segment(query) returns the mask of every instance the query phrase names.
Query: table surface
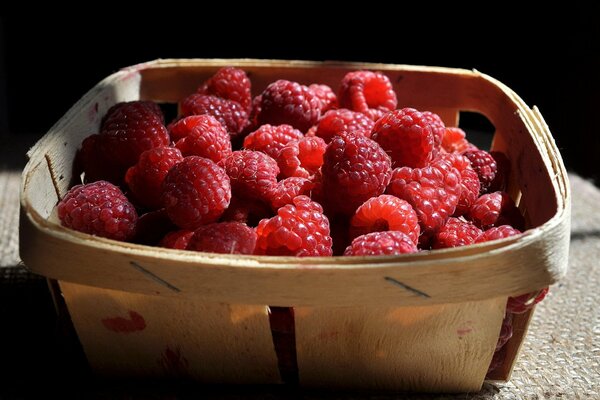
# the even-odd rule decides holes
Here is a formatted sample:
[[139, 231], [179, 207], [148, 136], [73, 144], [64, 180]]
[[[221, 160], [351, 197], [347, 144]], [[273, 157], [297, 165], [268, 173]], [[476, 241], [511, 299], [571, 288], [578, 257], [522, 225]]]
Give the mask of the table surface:
[[398, 395], [366, 394], [295, 390], [283, 387], [245, 386], [241, 387], [172, 385], [167, 386], [146, 382], [104, 382], [91, 378], [83, 356], [76, 343], [56, 320], [54, 310], [45, 279], [30, 273], [21, 265], [18, 256], [18, 200], [21, 169], [24, 163], [24, 153], [32, 138], [13, 139], [9, 142], [0, 143], [0, 341], [0, 398], [22, 398], [53, 394], [81, 398], [177, 398], [200, 397], [219, 399], [265, 398], [274, 399], [294, 398], [311, 399], [384, 399], [392, 398], [453, 399], [541, 399], [550, 398], [573, 399], [600, 399], [600, 242], [600, 190], [576, 175], [570, 175], [573, 198], [571, 244], [568, 276], [551, 288], [549, 295], [537, 308], [510, 383], [501, 384], [486, 383], [481, 392], [457, 395]]

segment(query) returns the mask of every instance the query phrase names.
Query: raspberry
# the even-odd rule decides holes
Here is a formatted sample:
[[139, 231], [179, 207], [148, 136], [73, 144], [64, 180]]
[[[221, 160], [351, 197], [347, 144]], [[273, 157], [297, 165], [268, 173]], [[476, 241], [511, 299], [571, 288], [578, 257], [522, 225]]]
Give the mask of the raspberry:
[[135, 209], [118, 187], [106, 181], [99, 181], [84, 185], [77, 185], [70, 189], [64, 197], [58, 204], [58, 216], [63, 226], [82, 232], [111, 239], [123, 241], [131, 240], [134, 236], [138, 216]]
[[243, 198], [258, 199], [267, 199], [271, 189], [277, 182], [277, 176], [279, 173], [277, 162], [267, 155], [261, 152], [249, 150], [243, 150], [239, 151], [235, 151], [227, 158], [221, 161], [220, 165], [224, 168], [231, 181], [232, 189], [235, 195]]
[[106, 180], [117, 184], [121, 184], [123, 179], [123, 172], [120, 167], [110, 162], [99, 149], [100, 134], [94, 134], [85, 138], [82, 142], [81, 148], [78, 152], [77, 156], [77, 160], [81, 165], [84, 173], [85, 171], [84, 181], [88, 183], [100, 180]]
[[493, 240], [496, 240], [517, 235], [522, 232], [508, 225], [502, 225], [498, 227], [493, 227], [488, 229], [482, 233], [480, 237], [476, 241], [476, 243], [485, 242]]
[[195, 230], [188, 244], [187, 249], [195, 251], [208, 252], [227, 254], [253, 254], [255, 248], [257, 236], [255, 230], [242, 223], [236, 222], [222, 222], [220, 223], [215, 223], [202, 226]]
[[224, 127], [213, 117], [209, 115], [201, 115], [187, 118], [196, 118], [194, 126], [185, 137], [178, 140], [176, 146], [185, 157], [194, 155], [210, 159], [216, 163], [232, 154], [232, 147], [230, 137]]
[[496, 162], [497, 166], [497, 171], [494, 179], [490, 185], [488, 192], [501, 191], [506, 190], [508, 182], [508, 178], [510, 173], [510, 162], [505, 154], [501, 152], [497, 151], [491, 151], [490, 154]]
[[171, 220], [179, 227], [185, 229], [194, 229], [201, 225], [216, 221], [228, 206], [231, 198], [231, 188], [230, 181], [225, 171], [211, 160], [197, 156], [189, 156], [170, 169], [163, 183], [163, 190], [162, 201]]
[[243, 70], [233, 67], [224, 67], [219, 70], [203, 84], [198, 88], [197, 93], [202, 94], [212, 95], [239, 103], [245, 111], [250, 112], [252, 99], [251, 94], [251, 83], [247, 75]]
[[372, 120], [362, 113], [351, 111], [346, 109], [330, 110], [319, 120], [317, 127], [314, 134], [324, 139], [326, 143], [330, 142], [333, 136], [339, 135], [346, 132], [350, 132], [368, 137], [370, 137], [374, 124], [373, 120]]
[[289, 204], [280, 208], [275, 217], [262, 220], [257, 227], [258, 236], [255, 254], [304, 256], [332, 256], [332, 240], [330, 236], [330, 231], [328, 218], [324, 214], [321, 206], [306, 196], [298, 196], [293, 199], [293, 204]]
[[178, 231], [173, 231], [166, 234], [159, 244], [160, 247], [183, 250], [187, 249], [188, 244], [191, 238], [194, 234], [194, 231], [190, 230], [176, 230]]
[[229, 100], [220, 98], [212, 95], [192, 94], [186, 98], [181, 102], [180, 109], [183, 116], [208, 114], [212, 116], [224, 126], [232, 138], [236, 138], [248, 123], [248, 115], [245, 109], [239, 103]]
[[442, 141], [441, 145], [444, 150], [449, 153], [461, 153], [472, 150], [477, 150], [476, 147], [466, 140], [466, 134], [461, 128], [455, 127], [446, 127]]
[[382, 194], [390, 181], [391, 173], [391, 162], [389, 157], [381, 147], [374, 141], [364, 136], [349, 133], [342, 136], [335, 136], [327, 147], [324, 156], [324, 162], [322, 168], [323, 190], [328, 202], [334, 212], [347, 215], [352, 215], [358, 207], [370, 198]]
[[249, 122], [246, 128], [247, 132], [255, 131], [260, 125], [258, 121], [258, 116], [261, 111], [262, 96], [260, 95], [253, 97], [249, 114]]
[[288, 124], [301, 131], [305, 132], [313, 125], [317, 122], [321, 114], [321, 102], [314, 92], [307, 87], [298, 83], [285, 80], [279, 80], [270, 84], [264, 91], [261, 96], [261, 110], [257, 117], [260, 124], [271, 124], [275, 125]]
[[411, 108], [405, 108], [400, 110], [396, 110], [386, 114], [376, 122], [373, 129], [372, 138], [389, 154], [392, 159], [393, 166], [401, 167], [406, 166], [413, 168], [418, 168], [426, 166], [433, 160], [434, 154], [434, 130], [430, 122], [431, 117], [425, 116], [420, 112]]
[[432, 129], [434, 136], [434, 147], [436, 152], [439, 151], [446, 129], [445, 125], [441, 118], [436, 114], [432, 112], [428, 111], [423, 111], [422, 114], [424, 118], [428, 121]]
[[514, 297], [509, 297], [507, 304], [507, 312], [515, 314], [520, 314], [524, 313], [532, 308], [536, 304], [543, 300], [547, 294], [549, 289], [550, 288], [546, 287], [538, 291], [529, 293]]
[[272, 189], [269, 195], [270, 202], [273, 209], [276, 210], [287, 204], [292, 204], [294, 198], [300, 195], [305, 195], [310, 197], [311, 192], [314, 186], [315, 186], [313, 182], [306, 178], [296, 177], [289, 177], [278, 182]]
[[351, 245], [347, 247], [344, 253], [345, 256], [359, 256], [382, 255], [393, 255], [409, 253], [414, 253], [418, 251], [414, 242], [404, 233], [397, 231], [386, 231], [384, 232], [374, 232], [357, 237], [352, 241]]
[[513, 334], [512, 322], [513, 318], [512, 314], [509, 312], [507, 312], [504, 319], [503, 319], [499, 336], [498, 342], [497, 342], [495, 351], [497, 352], [509, 341]]
[[451, 217], [441, 229], [437, 232], [433, 238], [432, 248], [435, 249], [449, 248], [463, 246], [475, 243], [478, 238], [482, 233], [482, 231], [470, 222], [467, 222], [457, 218]]
[[420, 231], [417, 214], [409, 203], [392, 195], [381, 195], [369, 199], [358, 208], [351, 220], [351, 236], [355, 237], [372, 232], [391, 231], [399, 231], [405, 234], [416, 244], [417, 244]]
[[483, 229], [487, 229], [494, 226], [509, 225], [517, 229], [522, 230], [524, 226], [524, 220], [515, 204], [509, 195], [504, 192], [495, 192], [480, 196], [472, 206], [469, 211], [469, 216], [474, 223], [479, 227]]
[[202, 115], [193, 115], [181, 118], [174, 121], [170, 123], [167, 127], [172, 141], [175, 143], [181, 139], [182, 139], [190, 134], [194, 128], [198, 126], [207, 124], [207, 118], [209, 115], [204, 114]]
[[500, 350], [494, 353], [489, 367], [487, 372], [488, 374], [494, 371], [503, 365], [504, 361], [506, 357], [506, 348], [502, 347]]
[[328, 85], [320, 84], [310, 84], [308, 89], [312, 90], [321, 103], [321, 112], [323, 113], [329, 110], [337, 108], [337, 97], [333, 90]]
[[388, 77], [380, 73], [368, 71], [356, 71], [346, 74], [342, 81], [338, 97], [340, 107], [363, 113], [375, 121], [382, 117], [382, 115], [397, 108], [397, 99], [391, 83]]
[[270, 206], [259, 200], [249, 199], [241, 199], [233, 195], [229, 206], [221, 218], [221, 222], [239, 222], [244, 223], [249, 226], [256, 226], [260, 220], [273, 216]]
[[472, 168], [468, 159], [463, 156], [458, 154], [447, 153], [445, 154], [440, 154], [439, 157], [434, 160], [433, 164], [445, 163], [450, 166], [455, 168], [459, 171], [461, 178], [461, 191], [458, 204], [454, 213], [455, 216], [466, 214], [477, 199], [480, 191], [480, 183], [477, 173]]
[[149, 209], [157, 209], [161, 207], [160, 197], [162, 193], [162, 183], [171, 167], [183, 160], [183, 156], [177, 148], [167, 147], [160, 147], [148, 150], [141, 154], [137, 164], [129, 168], [125, 176], [125, 180], [131, 191], [137, 203]]
[[111, 107], [106, 113], [102, 119], [101, 124], [101, 130], [103, 130], [107, 120], [111, 118], [116, 112], [121, 110], [122, 107], [128, 108], [132, 107], [136, 108], [143, 107], [160, 118], [161, 122], [165, 123], [164, 122], [164, 117], [159, 105], [151, 101], [141, 101], [137, 100], [139, 101], [121, 102], [116, 104]]
[[295, 129], [289, 125], [283, 125], [273, 126], [268, 124], [267, 123], [245, 137], [243, 144], [244, 148], [251, 150], [261, 151], [272, 157], [273, 159], [277, 159], [282, 148], [286, 146], [289, 142], [303, 138], [304, 136], [300, 131]]
[[165, 209], [161, 207], [161, 209], [145, 213], [140, 216], [136, 224], [136, 234], [133, 242], [140, 244], [151, 245], [153, 246], [160, 242], [165, 235], [170, 232], [178, 228], [171, 222]]
[[298, 141], [293, 141], [287, 144], [280, 152], [277, 161], [282, 176], [287, 177], [302, 177], [307, 178], [316, 173], [323, 163], [323, 156], [326, 149], [326, 145], [324, 140], [315, 136], [302, 138]]
[[476, 150], [472, 151], [467, 151], [462, 154], [469, 159], [472, 167], [477, 174], [480, 182], [480, 194], [488, 193], [487, 192], [495, 178], [498, 170], [497, 164], [491, 154], [483, 150]]
[[393, 172], [390, 184], [388, 188], [389, 193], [409, 202], [417, 214], [421, 229], [421, 234], [419, 241], [423, 246], [427, 245], [430, 238], [445, 224], [448, 217], [454, 213], [461, 193], [460, 174], [457, 169], [445, 163], [418, 169], [412, 169], [408, 167], [397, 168]]

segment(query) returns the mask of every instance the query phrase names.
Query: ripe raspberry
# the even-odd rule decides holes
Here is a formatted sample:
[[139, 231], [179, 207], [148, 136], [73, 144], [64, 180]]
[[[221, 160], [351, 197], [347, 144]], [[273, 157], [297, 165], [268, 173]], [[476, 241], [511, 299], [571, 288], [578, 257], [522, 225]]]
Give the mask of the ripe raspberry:
[[100, 134], [94, 134], [85, 138], [82, 142], [81, 149], [78, 151], [76, 160], [80, 165], [85, 174], [84, 179], [85, 183], [96, 182], [94, 181], [104, 180], [118, 184], [121, 184], [123, 179], [123, 172], [120, 167], [110, 162], [107, 158], [104, 153], [100, 151], [99, 140]]
[[502, 225], [498, 227], [494, 227], [490, 228], [483, 232], [480, 236], [476, 241], [476, 243], [485, 242], [493, 240], [496, 240], [517, 235], [522, 232], [508, 225]]
[[314, 186], [315, 186], [313, 182], [306, 178], [296, 177], [290, 177], [280, 181], [274, 186], [269, 194], [270, 203], [273, 209], [277, 210], [287, 204], [293, 204], [293, 199], [300, 195], [305, 195], [310, 197], [311, 192]]
[[239, 103], [245, 111], [250, 112], [252, 99], [251, 94], [251, 81], [243, 70], [233, 67], [224, 67], [219, 70], [198, 88], [197, 93], [201, 94], [212, 95]]
[[101, 130], [103, 130], [106, 123], [113, 115], [123, 107], [128, 108], [132, 107], [137, 108], [142, 107], [146, 108], [150, 112], [156, 114], [164, 124], [164, 116], [161, 109], [159, 105], [151, 101], [141, 101], [137, 100], [139, 101], [121, 102], [116, 104], [111, 107], [106, 113], [102, 119], [101, 124]]
[[476, 150], [474, 151], [468, 151], [463, 153], [464, 156], [470, 160], [472, 168], [476, 171], [479, 178], [480, 184], [480, 194], [486, 193], [494, 180], [498, 169], [497, 163], [491, 155], [491, 154], [483, 150]]
[[412, 169], [408, 167], [397, 168], [393, 172], [390, 184], [388, 188], [389, 193], [409, 202], [417, 214], [421, 229], [420, 244], [426, 246], [433, 235], [445, 224], [448, 217], [454, 213], [461, 193], [460, 174], [458, 170], [445, 163], [438, 164], [418, 169]]
[[277, 159], [282, 148], [286, 146], [289, 142], [303, 138], [304, 136], [300, 131], [295, 129], [289, 125], [283, 125], [273, 126], [268, 124], [267, 123], [245, 137], [243, 144], [244, 148], [251, 150], [261, 151], [272, 157], [273, 159]]
[[360, 205], [370, 198], [382, 194], [390, 181], [391, 173], [391, 160], [382, 148], [374, 141], [364, 136], [349, 133], [342, 136], [335, 136], [327, 147], [322, 168], [323, 191], [333, 212], [348, 215], [352, 215]]
[[420, 231], [417, 214], [409, 203], [392, 195], [381, 195], [369, 199], [358, 208], [351, 220], [351, 236], [355, 237], [372, 232], [393, 231], [399, 231], [405, 234], [413, 241], [416, 246]]
[[337, 97], [333, 90], [328, 85], [320, 84], [312, 84], [308, 86], [314, 93], [321, 103], [321, 112], [323, 113], [329, 110], [337, 108]]
[[[172, 142], [176, 143], [176, 142], [190, 134], [194, 128], [198, 126], [207, 124], [207, 117], [210, 115], [204, 114], [202, 115], [193, 115], [185, 117], [175, 120], [168, 125], [168, 129]], [[213, 119], [215, 118], [211, 116]]]
[[524, 313], [529, 310], [535, 305], [543, 300], [547, 294], [549, 289], [550, 288], [546, 287], [538, 291], [529, 293], [514, 297], [509, 297], [507, 304], [507, 312], [515, 314], [520, 314]]
[[161, 207], [160, 197], [162, 193], [162, 183], [171, 167], [183, 160], [183, 156], [177, 148], [167, 147], [159, 147], [148, 150], [141, 154], [137, 164], [129, 168], [125, 176], [125, 180], [131, 191], [137, 203], [149, 209], [157, 209]]
[[128, 241], [134, 237], [138, 216], [134, 206], [128, 200], [118, 187], [106, 181], [99, 181], [84, 185], [77, 185], [69, 190], [62, 200], [58, 204], [58, 216], [63, 226], [82, 232], [120, 241]]
[[477, 199], [480, 191], [480, 182], [477, 174], [472, 168], [468, 159], [459, 154], [445, 153], [446, 154], [441, 154], [432, 162], [435, 164], [445, 163], [450, 166], [455, 168], [459, 171], [461, 178], [461, 191], [458, 204], [453, 215], [458, 216], [466, 214]]
[[262, 201], [253, 199], [241, 199], [233, 195], [229, 206], [221, 218], [221, 222], [236, 222], [245, 223], [246, 225], [254, 227], [258, 225], [259, 221], [265, 218], [269, 218], [273, 216], [273, 213], [270, 206]]
[[324, 139], [326, 143], [329, 143], [334, 136], [349, 132], [362, 135], [370, 138], [374, 123], [372, 120], [362, 113], [351, 111], [346, 109], [330, 110], [319, 120], [317, 127], [314, 134]]
[[510, 196], [504, 192], [495, 192], [480, 196], [472, 206], [469, 211], [469, 216], [474, 223], [479, 227], [483, 229], [487, 229], [494, 226], [509, 225], [517, 229], [522, 230], [524, 226], [524, 220], [518, 209]]
[[338, 97], [340, 107], [363, 113], [375, 121], [382, 117], [386, 113], [397, 108], [397, 99], [391, 83], [388, 77], [380, 73], [368, 71], [356, 71], [346, 74], [342, 81]]
[[239, 197], [253, 199], [261, 199], [266, 200], [271, 189], [277, 182], [277, 176], [280, 172], [276, 161], [264, 153], [250, 150], [242, 150], [240, 151], [235, 151], [227, 158], [221, 161], [220, 165], [224, 168], [231, 181], [232, 190], [235, 195]]
[[176, 142], [176, 146], [182, 153], [185, 157], [194, 155], [210, 159], [215, 162], [218, 162], [232, 154], [232, 147], [230, 137], [224, 127], [213, 117], [209, 115], [201, 115], [199, 116], [194, 116], [195, 120], [195, 125], [187, 135]]
[[424, 118], [428, 121], [432, 129], [434, 136], [434, 146], [436, 154], [439, 151], [446, 129], [445, 125], [440, 116], [432, 112], [428, 111], [423, 111], [422, 114]]
[[306, 196], [298, 196], [293, 199], [293, 204], [286, 205], [278, 210], [277, 216], [269, 219], [262, 220], [257, 227], [258, 236], [255, 254], [301, 256], [332, 256], [332, 240], [330, 236], [330, 231], [328, 218], [323, 213], [322, 207]]
[[178, 230], [167, 233], [164, 237], [160, 242], [158, 246], [161, 247], [175, 249], [183, 250], [187, 249], [188, 244], [191, 238], [194, 234], [194, 231], [190, 230]]
[[170, 169], [163, 183], [162, 202], [171, 220], [179, 227], [185, 229], [194, 229], [201, 225], [216, 221], [228, 206], [231, 198], [231, 187], [229, 178], [223, 169], [208, 159], [196, 156], [189, 156]]
[[411, 108], [405, 108], [400, 110], [396, 110], [386, 114], [376, 122], [373, 129], [372, 138], [391, 156], [393, 166], [398, 167], [402, 167], [407, 166], [413, 168], [418, 168], [426, 166], [433, 160], [434, 154], [434, 130], [430, 122], [431, 117], [425, 116], [420, 112]]
[[223, 222], [205, 225], [198, 228], [194, 231], [193, 235], [189, 241], [187, 248], [188, 250], [226, 254], [253, 254], [255, 248], [257, 236], [255, 230], [242, 223], [236, 222]]
[[314, 92], [307, 87], [298, 83], [285, 80], [279, 80], [270, 84], [263, 92], [260, 106], [261, 110], [258, 116], [258, 121], [261, 125], [266, 124], [278, 125], [283, 124], [288, 124], [301, 131], [305, 132], [313, 125], [317, 122], [321, 114], [321, 102]]
[[382, 255], [393, 255], [418, 252], [418, 250], [414, 242], [404, 233], [397, 231], [386, 231], [384, 232], [374, 232], [364, 235], [359, 236], [352, 241], [351, 245], [347, 247], [344, 253], [345, 256], [359, 256]]
[[293, 141], [287, 144], [280, 152], [277, 161], [282, 176], [287, 177], [302, 177], [307, 178], [316, 173], [323, 163], [323, 157], [327, 146], [324, 140], [319, 137], [313, 136], [311, 137], [305, 137], [297, 141]]
[[261, 110], [262, 97], [263, 96], [259, 95], [252, 98], [251, 109], [249, 113], [249, 122], [245, 130], [247, 132], [251, 132], [257, 129], [260, 125], [258, 121], [258, 115], [260, 114]]
[[177, 229], [177, 227], [171, 222], [165, 209], [162, 208], [158, 210], [148, 212], [140, 215], [136, 224], [136, 235], [132, 241], [135, 243], [149, 245], [153, 246], [157, 245], [166, 234]]
[[510, 172], [510, 161], [504, 153], [497, 151], [491, 151], [490, 154], [496, 162], [497, 166], [497, 171], [495, 177], [488, 190], [488, 194], [495, 191], [502, 191], [506, 190], [508, 184], [508, 180]]
[[195, 93], [189, 96], [182, 101], [180, 105], [180, 109], [183, 116], [208, 114], [212, 116], [224, 126], [232, 138], [236, 138], [248, 123], [248, 115], [245, 109], [238, 103], [230, 100], [224, 99], [211, 95], [204, 95]]
[[432, 248], [435, 249], [450, 248], [468, 245], [476, 242], [476, 241], [482, 233], [482, 231], [470, 222], [467, 222], [457, 218], [451, 217], [441, 229], [434, 235], [433, 239]]
[[461, 153], [472, 150], [477, 150], [477, 147], [472, 144], [466, 140], [466, 134], [461, 128], [455, 127], [446, 127], [442, 141], [441, 145], [444, 150], [449, 153]]
[[498, 342], [497, 342], [495, 351], [497, 352], [509, 341], [513, 334], [512, 322], [513, 318], [512, 314], [509, 312], [507, 312], [504, 319], [503, 319], [499, 336]]

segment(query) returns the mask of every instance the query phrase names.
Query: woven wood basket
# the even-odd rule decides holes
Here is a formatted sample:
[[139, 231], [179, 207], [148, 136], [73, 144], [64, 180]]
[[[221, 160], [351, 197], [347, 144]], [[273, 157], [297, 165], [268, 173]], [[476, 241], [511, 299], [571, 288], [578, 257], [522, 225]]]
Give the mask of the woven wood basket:
[[[24, 171], [21, 191], [20, 254], [28, 268], [57, 282], [91, 367], [99, 374], [136, 377], [183, 377], [205, 382], [234, 383], [276, 383], [297, 381], [304, 386], [445, 392], [477, 391], [482, 385], [495, 348], [508, 297], [540, 289], [557, 281], [566, 273], [569, 242], [570, 192], [564, 165], [548, 129], [537, 108], [530, 109], [510, 88], [478, 71], [400, 65], [258, 60], [159, 60], [120, 70], [90, 89], [28, 153], [30, 159]], [[52, 216], [54, 207], [70, 186], [74, 155], [84, 137], [98, 131], [102, 115], [116, 102], [142, 99], [174, 103], [190, 93], [221, 66], [237, 65], [249, 73], [256, 94], [281, 77], [307, 84], [315, 81], [336, 87], [346, 72], [358, 69], [380, 70], [389, 76], [398, 95], [399, 105], [434, 111], [450, 126], [456, 126], [460, 110], [483, 113], [496, 126], [493, 148], [507, 153], [512, 163], [509, 193], [517, 201], [530, 229], [520, 237], [459, 248], [399, 256], [310, 258], [235, 256], [178, 251], [112, 241], [64, 229]], [[508, 380], [532, 312], [515, 317], [515, 333], [508, 345], [504, 365], [487, 378]], [[272, 315], [283, 315], [294, 328], [278, 327]]]

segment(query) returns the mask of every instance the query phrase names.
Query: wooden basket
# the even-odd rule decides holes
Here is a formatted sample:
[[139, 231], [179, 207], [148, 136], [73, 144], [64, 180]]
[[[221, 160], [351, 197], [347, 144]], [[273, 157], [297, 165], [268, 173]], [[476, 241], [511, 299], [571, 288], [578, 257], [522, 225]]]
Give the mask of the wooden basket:
[[[485, 378], [503, 319], [507, 297], [536, 290], [554, 283], [566, 273], [569, 242], [570, 191], [563, 163], [548, 128], [536, 108], [531, 109], [507, 86], [477, 71], [400, 65], [258, 60], [159, 60], [127, 68], [109, 76], [87, 93], [28, 153], [30, 159], [24, 171], [21, 191], [20, 254], [29, 269], [57, 281], [92, 369], [102, 374], [139, 377], [180, 376], [206, 382], [237, 383], [281, 383], [283, 378], [306, 386], [455, 392], [479, 390]], [[509, 189], [531, 228], [522, 236], [460, 248], [389, 257], [313, 258], [234, 256], [170, 250], [108, 240], [64, 229], [51, 216], [56, 203], [68, 191], [74, 156], [84, 137], [98, 131], [101, 117], [116, 102], [141, 99], [176, 103], [222, 66], [237, 65], [249, 73], [255, 94], [280, 77], [304, 83], [321, 82], [336, 88], [346, 72], [358, 69], [380, 70], [389, 76], [398, 95], [399, 105], [434, 111], [450, 126], [457, 126], [459, 110], [483, 113], [497, 128], [492, 148], [508, 154], [512, 168]], [[515, 334], [508, 344], [505, 363], [490, 378], [508, 380], [532, 312], [515, 318]], [[269, 314], [280, 307], [293, 307], [295, 330], [283, 332], [270, 325]], [[276, 352], [273, 338], [291, 341], [292, 353], [286, 355]]]

